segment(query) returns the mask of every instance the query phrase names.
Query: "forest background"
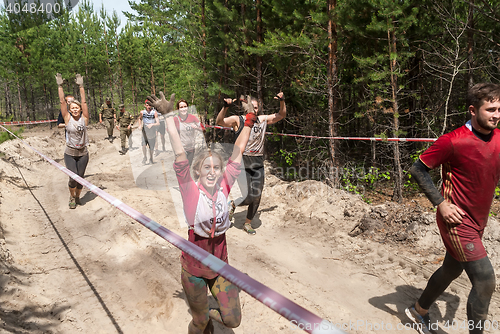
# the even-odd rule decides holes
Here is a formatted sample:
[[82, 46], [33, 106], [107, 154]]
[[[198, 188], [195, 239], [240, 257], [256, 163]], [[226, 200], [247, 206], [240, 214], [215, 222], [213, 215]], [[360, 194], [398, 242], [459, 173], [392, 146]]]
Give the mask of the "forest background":
[[[317, 136], [435, 138], [464, 124], [468, 118], [465, 99], [468, 87], [479, 82], [500, 82], [500, 0], [246, 0], [142, 0], [129, 3], [134, 12], [125, 13], [129, 21], [121, 31], [118, 16], [83, 0], [75, 12], [66, 11], [50, 22], [19, 31], [14, 29], [4, 7], [0, 17], [0, 120], [6, 121], [54, 119], [59, 111], [55, 74], [59, 72], [66, 78], [65, 91], [78, 96], [73, 79], [76, 73], [84, 75], [91, 120], [97, 121], [100, 106], [109, 95], [116, 107], [121, 102], [136, 115], [141, 110], [146, 96], [162, 91], [185, 99], [197, 108], [203, 122], [213, 125], [225, 98], [249, 94], [258, 98], [260, 111], [266, 113], [277, 112], [280, 103], [273, 98], [280, 90], [285, 93], [288, 117], [269, 129], [273, 132]], [[413, 189], [406, 171], [429, 143], [334, 140], [290, 137], [270, 135], [267, 141], [267, 156], [281, 168], [283, 179], [316, 178], [358, 193], [382, 183], [390, 184], [392, 200], [401, 202], [406, 189]], [[206, 139], [230, 141], [232, 137], [228, 131], [211, 129]], [[231, 112], [238, 114], [239, 110], [233, 107]]]

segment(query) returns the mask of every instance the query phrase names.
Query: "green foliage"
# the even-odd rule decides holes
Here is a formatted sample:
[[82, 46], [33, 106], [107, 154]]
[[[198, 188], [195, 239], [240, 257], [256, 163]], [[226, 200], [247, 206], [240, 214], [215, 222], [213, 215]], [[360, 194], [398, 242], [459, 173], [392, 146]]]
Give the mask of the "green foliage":
[[384, 182], [389, 182], [391, 179], [391, 173], [387, 170], [383, 171], [377, 167], [370, 167], [367, 169], [361, 165], [357, 167], [345, 167], [340, 169], [339, 177], [342, 188], [347, 191], [352, 192], [358, 194], [363, 194], [366, 189], [374, 190], [375, 186]]
[[292, 166], [295, 158], [297, 154], [297, 152], [288, 152], [282, 149], [281, 149], [275, 154], [285, 161], [285, 164], [289, 166]]
[[[16, 137], [8, 132], [6, 131], [1, 131], [0, 134], [0, 144], [4, 142], [9, 140], [16, 139]], [[17, 137], [22, 138], [21, 135], [24, 130], [24, 128], [22, 127], [15, 131], [12, 131], [12, 129], [7, 127], [7, 129], [17, 136]]]
[[[265, 114], [276, 113], [280, 103], [273, 98], [277, 92], [284, 91], [287, 105], [287, 119], [269, 127], [269, 131], [328, 137], [332, 128], [341, 136], [366, 136], [384, 138], [405, 136], [433, 138], [442, 132], [463, 125], [466, 120], [465, 98], [469, 80], [467, 68], [468, 51], [467, 16], [471, 3], [454, 0], [348, 0], [338, 1], [332, 12], [328, 12], [326, 1], [261, 0], [260, 5], [250, 0], [220, 0], [197, 2], [182, 0], [140, 0], [132, 3], [127, 24], [122, 30], [117, 16], [82, 0], [76, 12], [66, 12], [51, 22], [21, 31], [12, 31], [6, 12], [0, 12], [0, 115], [10, 120], [45, 119], [56, 117], [59, 103], [54, 75], [59, 71], [66, 80], [65, 93], [79, 94], [73, 80], [75, 73], [84, 74], [91, 117], [94, 121], [104, 96], [110, 95], [115, 104], [124, 102], [128, 110], [141, 110], [146, 96], [161, 91], [186, 99], [212, 125], [225, 97], [238, 97], [241, 93], [260, 97]], [[396, 175], [387, 172], [390, 161], [401, 159], [399, 168], [408, 169], [423, 149], [419, 143], [401, 143], [399, 156], [395, 157], [394, 144], [385, 142], [354, 144], [347, 141], [335, 141], [333, 158], [329, 140], [306, 139], [267, 136], [267, 151], [281, 166], [290, 167], [312, 160], [319, 165], [341, 165], [347, 162], [355, 166], [375, 165], [384, 166], [385, 170], [369, 169], [363, 173], [355, 168], [354, 176], [347, 171], [342, 172], [342, 187], [358, 192], [382, 182], [391, 183]], [[495, 43], [500, 35], [500, 26], [493, 18], [499, 17], [487, 1], [474, 4], [474, 21], [472, 81], [500, 82], [500, 46]], [[411, 190], [416, 186], [405, 171], [404, 187]], [[240, 114], [237, 106], [228, 111], [230, 115]], [[261, 64], [262, 80], [258, 82], [257, 71]], [[330, 55], [335, 60], [333, 71], [329, 66]], [[213, 131], [213, 138], [222, 138], [221, 132]], [[333, 88], [329, 86], [333, 77], [337, 80]], [[337, 109], [333, 110], [331, 96]], [[329, 26], [334, 28], [330, 37]]]

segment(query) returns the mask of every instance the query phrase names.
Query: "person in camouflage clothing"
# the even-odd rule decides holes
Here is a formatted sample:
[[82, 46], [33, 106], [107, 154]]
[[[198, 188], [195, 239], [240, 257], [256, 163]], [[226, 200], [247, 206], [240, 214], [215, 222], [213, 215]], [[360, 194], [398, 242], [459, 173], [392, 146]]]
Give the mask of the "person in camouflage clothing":
[[102, 125], [103, 121], [107, 130], [108, 136], [106, 139], [108, 139], [111, 143], [113, 139], [113, 130], [116, 120], [116, 112], [112, 105], [111, 101], [109, 97], [106, 98], [106, 103], [101, 105], [99, 116], [99, 121]]
[[[132, 126], [134, 118], [129, 112], [125, 110], [124, 104], [120, 104], [119, 107], [120, 112], [117, 117], [117, 123], [116, 127], [119, 131], [120, 129], [121, 149], [119, 153], [123, 155], [127, 152], [129, 148], [132, 148], [132, 139], [131, 135], [132, 131]], [[128, 148], [125, 146], [127, 137], [128, 137]]]

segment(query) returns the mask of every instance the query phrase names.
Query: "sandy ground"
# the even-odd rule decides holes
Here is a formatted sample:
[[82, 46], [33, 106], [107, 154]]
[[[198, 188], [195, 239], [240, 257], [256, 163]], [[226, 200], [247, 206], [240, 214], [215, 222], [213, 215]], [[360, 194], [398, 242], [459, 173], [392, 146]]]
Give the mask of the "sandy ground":
[[[84, 189], [81, 206], [74, 210], [68, 208], [67, 176], [35, 154], [17, 139], [0, 145], [0, 251], [0, 333], [187, 333], [187, 325], [191, 319], [180, 282], [180, 251], [92, 193]], [[401, 329], [408, 321], [403, 310], [418, 297], [431, 273], [440, 265], [444, 252], [432, 215], [413, 208], [391, 204], [370, 206], [357, 197], [313, 181], [286, 183], [276, 178], [268, 167], [265, 190], [258, 217], [254, 222], [257, 232], [255, 236], [248, 235], [241, 229], [246, 214], [237, 207], [234, 224], [227, 232], [230, 264], [314, 313], [336, 324], [349, 324], [348, 333], [386, 333], [398, 331], [417, 333], [411, 329]], [[119, 138], [112, 143], [105, 140], [105, 129], [95, 127], [90, 130], [90, 160], [86, 174], [87, 180], [181, 236], [187, 237], [187, 229], [178, 221], [179, 194], [171, 183], [171, 154], [162, 152], [154, 166], [141, 166], [142, 152], [138, 149], [121, 156]], [[241, 291], [242, 323], [237, 329], [228, 329], [216, 324], [216, 333], [298, 333], [303, 332], [284, 318]], [[461, 326], [466, 318], [465, 307], [470, 284], [464, 273], [431, 308], [431, 317], [441, 325], [435, 333], [467, 333]], [[64, 138], [61, 130], [38, 126], [22, 134], [28, 143], [53, 159], [63, 164]], [[496, 272], [500, 274], [500, 234], [497, 220], [491, 219], [485, 241]], [[493, 332], [500, 331], [500, 296], [497, 288], [490, 307]], [[146, 181], [140, 175], [154, 175]], [[135, 133], [134, 146], [140, 144]]]

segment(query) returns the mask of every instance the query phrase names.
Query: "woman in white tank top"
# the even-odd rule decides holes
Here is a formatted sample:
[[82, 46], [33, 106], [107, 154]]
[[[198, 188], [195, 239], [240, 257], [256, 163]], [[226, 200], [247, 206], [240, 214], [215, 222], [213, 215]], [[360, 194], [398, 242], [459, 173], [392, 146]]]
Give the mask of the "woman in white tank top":
[[[58, 87], [58, 91], [61, 107], [61, 113], [65, 123], [66, 129], [66, 148], [64, 154], [64, 159], [67, 169], [73, 172], [83, 178], [88, 161], [88, 149], [87, 151], [88, 142], [87, 127], [89, 119], [89, 115], [85, 97], [85, 91], [83, 85], [83, 77], [79, 74], [76, 75], [75, 83], [79, 85], [81, 103], [74, 100], [67, 105], [62, 85], [63, 83], [62, 75], [58, 73], [56, 76]], [[80, 204], [80, 196], [83, 186], [70, 177], [68, 183], [70, 195], [69, 208], [74, 210], [77, 204]]]

